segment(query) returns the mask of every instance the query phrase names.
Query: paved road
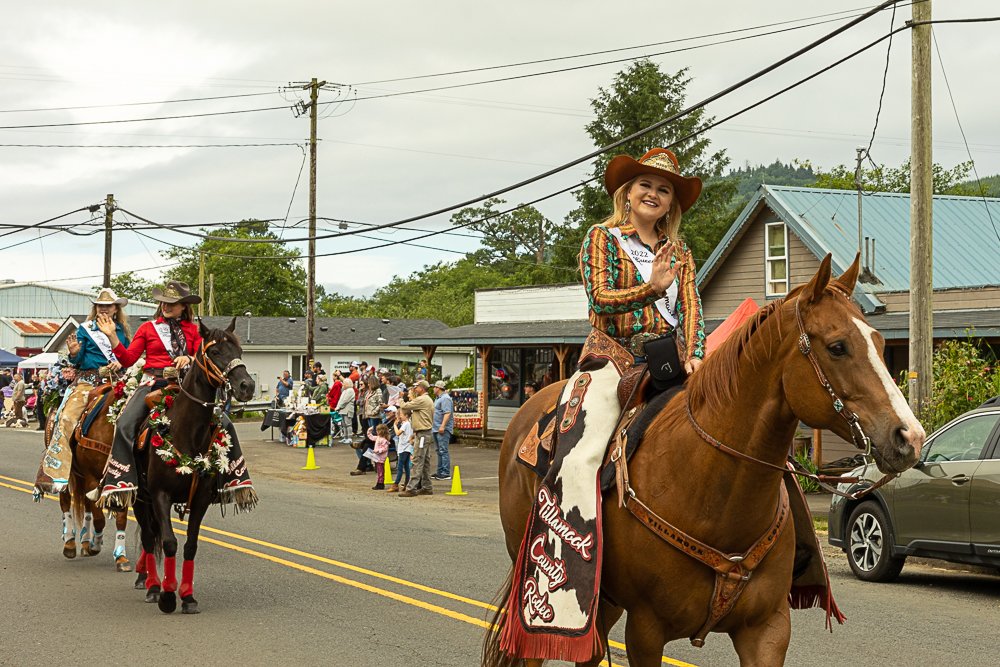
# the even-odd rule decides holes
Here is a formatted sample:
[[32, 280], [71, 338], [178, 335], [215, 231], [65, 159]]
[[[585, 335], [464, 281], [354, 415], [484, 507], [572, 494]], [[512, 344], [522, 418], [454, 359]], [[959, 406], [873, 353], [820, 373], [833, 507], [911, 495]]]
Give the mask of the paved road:
[[[353, 451], [318, 449], [319, 471], [301, 472], [305, 453], [261, 440], [256, 427], [240, 426], [263, 503], [253, 514], [236, 516], [210, 512], [199, 553], [196, 588], [202, 611], [199, 616], [163, 615], [131, 588], [133, 575], [114, 573], [109, 553], [90, 559], [67, 560], [62, 557], [57, 503], [48, 500], [35, 506], [27, 492], [42, 448], [39, 434], [0, 429], [0, 586], [5, 609], [0, 624], [0, 665], [39, 665], [96, 660], [144, 664], [161, 663], [320, 664], [350, 666], [418, 664], [467, 667], [476, 664], [487, 607], [508, 566], [495, 509], [495, 452], [463, 449], [454, 453], [466, 479], [466, 497], [435, 496], [405, 499], [369, 491], [373, 477], [348, 477]], [[837, 597], [850, 621], [832, 634], [825, 631], [820, 611], [796, 612], [788, 665], [841, 665], [862, 663], [996, 665], [996, 628], [1000, 626], [1000, 578], [910, 565], [896, 585], [877, 586], [853, 580], [842, 557], [830, 563]], [[702, 666], [738, 664], [727, 638], [713, 634], [704, 650], [677, 641], [667, 646], [665, 664]], [[614, 649], [614, 664], [627, 665], [622, 650]], [[612, 639], [622, 642], [621, 624]]]

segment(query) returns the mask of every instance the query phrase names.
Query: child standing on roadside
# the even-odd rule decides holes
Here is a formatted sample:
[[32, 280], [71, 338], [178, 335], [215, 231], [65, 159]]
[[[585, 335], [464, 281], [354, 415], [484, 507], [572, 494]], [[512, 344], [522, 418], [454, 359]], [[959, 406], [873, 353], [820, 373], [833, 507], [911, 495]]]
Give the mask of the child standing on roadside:
[[395, 481], [389, 488], [388, 492], [397, 492], [401, 488], [405, 488], [410, 481], [411, 463], [411, 458], [413, 451], [413, 432], [410, 418], [411, 410], [401, 407], [396, 413], [396, 420], [394, 424], [394, 432], [397, 437], [396, 449], [397, 453], [397, 469]]
[[374, 463], [377, 475], [377, 480], [376, 485], [371, 488], [374, 490], [385, 490], [384, 478], [385, 476], [385, 465], [389, 447], [389, 433], [388, 426], [384, 424], [378, 424], [377, 426], [369, 428], [367, 434], [369, 439], [374, 440], [374, 445], [371, 457]]

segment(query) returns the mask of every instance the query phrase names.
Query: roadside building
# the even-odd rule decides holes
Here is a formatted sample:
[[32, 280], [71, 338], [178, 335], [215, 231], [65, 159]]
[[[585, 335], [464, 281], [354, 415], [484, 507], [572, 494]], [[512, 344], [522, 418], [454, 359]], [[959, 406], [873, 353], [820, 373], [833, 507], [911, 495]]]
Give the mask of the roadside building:
[[[41, 352], [46, 343], [58, 330], [67, 317], [75, 313], [89, 313], [94, 293], [36, 282], [16, 282], [8, 280], [0, 282], [0, 347], [22, 357], [27, 357]], [[132, 302], [129, 307], [129, 313], [140, 315], [151, 315], [155, 310], [155, 304], [140, 302]]]

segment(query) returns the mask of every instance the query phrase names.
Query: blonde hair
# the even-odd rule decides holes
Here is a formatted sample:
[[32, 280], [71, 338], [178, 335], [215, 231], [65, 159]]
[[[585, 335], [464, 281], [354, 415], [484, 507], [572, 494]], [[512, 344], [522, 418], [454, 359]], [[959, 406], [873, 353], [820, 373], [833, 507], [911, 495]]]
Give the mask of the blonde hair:
[[[127, 321], [127, 317], [124, 312], [123, 307], [117, 304], [113, 304], [115, 307], [113, 318], [116, 322], [122, 326], [126, 336], [130, 340], [132, 336], [130, 328]], [[96, 322], [97, 318], [97, 305], [93, 304], [88, 319], [92, 321]]]
[[[655, 230], [658, 236], [664, 236], [674, 241], [680, 241], [680, 228], [682, 216], [681, 208], [674, 189], [670, 207], [666, 215], [655, 223]], [[613, 205], [613, 213], [601, 223], [604, 227], [612, 228], [619, 227], [628, 220], [628, 214], [626, 206], [628, 201], [627, 195], [633, 184], [645, 175], [641, 175], [619, 187], [612, 197]]]

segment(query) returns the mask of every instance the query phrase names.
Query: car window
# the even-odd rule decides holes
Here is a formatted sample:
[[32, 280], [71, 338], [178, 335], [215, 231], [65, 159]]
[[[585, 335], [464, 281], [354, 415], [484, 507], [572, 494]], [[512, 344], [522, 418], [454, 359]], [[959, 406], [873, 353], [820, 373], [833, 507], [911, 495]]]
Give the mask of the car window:
[[983, 414], [968, 418], [954, 425], [937, 435], [930, 444], [924, 460], [928, 462], [959, 461], [977, 460], [993, 429], [998, 419], [998, 414]]

